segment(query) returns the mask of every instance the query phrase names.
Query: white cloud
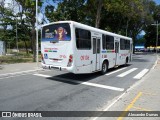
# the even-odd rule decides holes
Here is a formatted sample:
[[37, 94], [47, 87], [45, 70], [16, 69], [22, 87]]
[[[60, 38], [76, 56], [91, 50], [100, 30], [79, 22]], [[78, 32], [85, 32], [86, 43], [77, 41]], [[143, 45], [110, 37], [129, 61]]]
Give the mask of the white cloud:
[[19, 12], [19, 6], [15, 0], [5, 0], [5, 5], [4, 6], [9, 9], [12, 10], [15, 15]]
[[140, 33], [140, 35], [145, 35], [146, 33], [142, 30]]

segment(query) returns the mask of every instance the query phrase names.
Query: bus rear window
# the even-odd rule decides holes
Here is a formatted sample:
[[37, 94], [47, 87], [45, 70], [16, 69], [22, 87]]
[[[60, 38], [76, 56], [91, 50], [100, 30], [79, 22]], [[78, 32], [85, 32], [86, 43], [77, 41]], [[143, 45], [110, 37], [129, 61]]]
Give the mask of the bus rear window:
[[49, 41], [51, 42], [54, 41], [52, 42], [56, 41], [54, 42], [58, 41], [56, 42], [61, 41], [69, 41], [71, 40], [71, 36], [70, 27], [68, 23], [63, 23], [59, 24], [55, 24], [46, 26], [43, 27], [42, 32], [42, 41]]

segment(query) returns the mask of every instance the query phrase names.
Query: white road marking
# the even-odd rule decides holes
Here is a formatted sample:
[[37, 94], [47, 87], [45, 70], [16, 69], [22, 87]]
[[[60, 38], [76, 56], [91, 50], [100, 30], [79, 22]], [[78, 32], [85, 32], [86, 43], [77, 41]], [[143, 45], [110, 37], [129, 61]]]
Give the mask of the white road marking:
[[[131, 93], [129, 92], [131, 91], [141, 84], [146, 80], [144, 79], [137, 81], [136, 83], [131, 86], [123, 93], [117, 98], [117, 97], [113, 99], [113, 103], [112, 101], [109, 105], [107, 103], [107, 106], [103, 106], [105, 107], [97, 111], [104, 111], [104, 112], [109, 110], [109, 108], [110, 110], [112, 106], [113, 107], [120, 99], [122, 101], [124, 96], [127, 94]], [[101, 115], [98, 116], [93, 118], [93, 119], [91, 117], [91, 120], [96, 120], [100, 118]]]
[[[65, 81], [76, 83], [85, 85], [97, 87], [107, 89], [118, 91], [124, 91], [124, 88], [120, 88], [111, 86], [104, 85], [93, 83], [88, 82], [84, 82], [76, 80], [67, 79], [65, 78], [53, 77], [53, 78]], [[47, 78], [48, 77], [52, 77], [52, 76], [40, 74], [34, 74], [34, 75]]]
[[152, 69], [156, 69], [155, 68], [158, 62], [158, 59], [157, 59], [152, 68]]
[[[123, 93], [117, 98], [108, 106], [102, 110], [100, 111], [104, 111], [104, 112], [109, 110], [113, 105], [121, 99], [122, 99], [122, 97], [127, 93], [125, 92]], [[90, 120], [96, 120], [103, 114], [98, 115], [100, 116], [95, 117], [92, 119]]]
[[108, 75], [106, 76], [113, 74], [122, 70], [126, 69], [127, 67], [123, 68], [122, 68], [109, 73], [108, 73], [104, 75]]
[[150, 69], [145, 69], [143, 70], [135, 76], [134, 75], [134, 79], [141, 79], [149, 70]]
[[34, 75], [47, 78], [52, 77], [52, 76], [41, 74], [34, 74]]
[[4, 79], [16, 77], [25, 75], [32, 74], [30, 72], [28, 73], [24, 73], [12, 75], [7, 76], [3, 76], [1, 77], [0, 75], [0, 80], [4, 80]]
[[[105, 111], [103, 112], [107, 111], [120, 100], [122, 99], [123, 101], [123, 96], [130, 92], [132, 90], [136, 87], [143, 83], [145, 80], [146, 79], [143, 79], [136, 82], [136, 83], [129, 87], [129, 89], [128, 89], [117, 98], [115, 98], [113, 102], [110, 104], [106, 106], [108, 107], [104, 107], [102, 111]], [[91, 118], [91, 120], [95, 120], [99, 119], [100, 115], [97, 117], [92, 118], [94, 119]], [[151, 68], [154, 69], [154, 66]], [[99, 111], [101, 111], [100, 109]]]
[[123, 77], [138, 69], [139, 68], [133, 68], [117, 76], [118, 77]]
[[5, 76], [13, 75], [22, 74], [26, 73], [33, 72], [40, 70], [44, 70], [42, 69], [36, 69], [34, 70], [30, 70], [17, 72], [9, 73], [4, 74], [0, 74], [0, 77]]
[[[122, 102], [124, 95], [131, 93], [129, 92], [131, 91], [136, 87], [143, 83], [145, 80], [146, 79], [141, 79], [143, 80], [138, 81], [127, 89], [124, 93], [122, 93], [117, 99], [117, 97], [112, 100], [114, 101], [110, 103], [110, 104], [103, 108], [97, 111], [105, 111], [103, 112], [110, 110], [108, 109], [112, 109], [110, 108], [115, 105], [117, 102], [121, 100]], [[95, 117], [92, 119], [91, 117], [91, 120], [95, 120], [100, 119], [98, 118], [102, 115], [97, 116], [99, 117]]]
[[103, 88], [117, 91], [124, 91], [124, 88], [121, 88], [109, 86], [97, 84], [95, 83], [83, 82], [84, 83], [80, 83], [82, 84], [91, 86]]

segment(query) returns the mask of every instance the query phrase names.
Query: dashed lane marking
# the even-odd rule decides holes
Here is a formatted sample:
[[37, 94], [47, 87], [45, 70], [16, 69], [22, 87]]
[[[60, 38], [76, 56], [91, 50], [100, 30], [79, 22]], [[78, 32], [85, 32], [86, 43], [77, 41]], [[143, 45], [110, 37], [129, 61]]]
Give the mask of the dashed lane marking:
[[150, 69], [145, 69], [143, 70], [135, 76], [132, 78], [137, 79], [141, 79], [149, 70]]
[[[54, 78], [64, 81], [66, 81], [76, 83], [85, 85], [90, 86], [101, 88], [108, 89], [116, 91], [124, 91], [124, 88], [120, 88], [111, 86], [104, 85], [93, 83], [88, 82], [84, 82], [76, 80], [69, 79], [56, 77], [52, 77]], [[53, 76], [39, 74], [35, 74], [33, 75], [38, 76], [48, 78]]]
[[118, 91], [124, 91], [124, 88], [120, 88], [116, 87], [103, 85], [98, 84], [94, 83], [84, 82], [82, 83], [80, 83], [85, 85], [92, 86], [102, 88], [113, 90]]
[[126, 66], [125, 68], [119, 69], [109, 73], [108, 73], [104, 75], [108, 75], [107, 76], [115, 73], [123, 70], [127, 68]]
[[117, 76], [118, 77], [123, 77], [138, 69], [139, 68], [133, 68]]
[[47, 78], [52, 77], [52, 76], [41, 74], [34, 74], [34, 75]]

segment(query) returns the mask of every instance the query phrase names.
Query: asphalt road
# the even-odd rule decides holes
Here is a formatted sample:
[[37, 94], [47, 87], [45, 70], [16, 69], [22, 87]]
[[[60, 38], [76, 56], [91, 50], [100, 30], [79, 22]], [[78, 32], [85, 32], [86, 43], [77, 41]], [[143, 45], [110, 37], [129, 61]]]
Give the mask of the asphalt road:
[[[98, 111], [102, 110], [111, 104], [113, 100], [135, 83], [141, 79], [142, 75], [147, 73], [152, 67], [156, 59], [155, 55], [151, 54], [137, 54], [133, 56], [133, 60], [127, 67], [123, 66], [118, 68], [110, 69], [106, 75], [100, 75], [99, 73], [78, 75], [74, 75], [74, 74], [57, 71], [52, 71], [48, 70], [26, 75], [22, 75], [0, 79], [0, 111]], [[77, 118], [80, 119], [90, 119], [88, 118]], [[28, 117], [24, 119], [29, 119]], [[139, 75], [139, 73], [143, 73]], [[52, 119], [54, 118], [49, 118]]]

